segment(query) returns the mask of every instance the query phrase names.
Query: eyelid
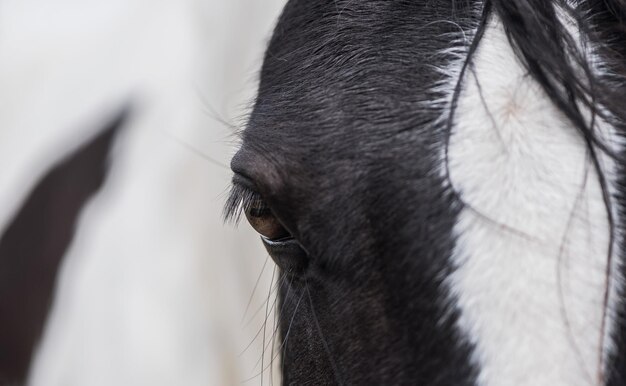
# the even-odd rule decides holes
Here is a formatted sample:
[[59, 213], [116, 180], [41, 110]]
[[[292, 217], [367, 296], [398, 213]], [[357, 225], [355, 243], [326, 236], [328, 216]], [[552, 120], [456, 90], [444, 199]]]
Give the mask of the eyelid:
[[258, 194], [260, 192], [259, 191], [256, 185], [253, 180], [244, 174], [238, 173], [240, 172], [235, 172], [233, 175], [232, 180], [232, 184], [234, 185], [238, 185], [251, 191]]
[[261, 237], [266, 249], [272, 258], [285, 274], [301, 274], [306, 268], [308, 264], [308, 253], [297, 240], [293, 237], [284, 238], [279, 240], [271, 240], [266, 237], [262, 236]]
[[292, 236], [290, 236], [275, 240], [270, 239], [262, 235], [260, 236], [262, 240], [266, 245], [271, 247], [274, 246], [281, 246], [288, 243], [294, 243], [298, 245], [307, 255], [309, 253], [296, 238]]
[[265, 236], [261, 235], [260, 236], [261, 238], [264, 243], [271, 246], [276, 245], [280, 245], [292, 240], [294, 240], [293, 236], [284, 237], [279, 239], [271, 239]]

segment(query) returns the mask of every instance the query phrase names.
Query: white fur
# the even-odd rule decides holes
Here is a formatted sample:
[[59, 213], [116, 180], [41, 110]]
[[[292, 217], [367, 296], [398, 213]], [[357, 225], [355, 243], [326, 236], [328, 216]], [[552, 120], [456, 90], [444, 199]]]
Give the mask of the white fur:
[[[602, 328], [605, 290], [608, 286], [606, 275], [609, 234], [608, 218], [597, 174], [587, 157], [585, 144], [581, 136], [526, 72], [514, 53], [498, 20], [491, 20], [474, 58], [475, 72], [468, 70], [454, 120], [455, 124], [449, 146], [449, 171], [452, 184], [467, 205], [460, 214], [455, 230], [457, 241], [454, 258], [458, 268], [448, 281], [457, 299], [461, 314], [459, 325], [476, 348], [474, 361], [480, 370], [479, 384], [484, 386], [523, 385], [569, 386], [598, 384], [603, 350]], [[611, 185], [612, 166], [605, 156], [601, 158]], [[608, 125], [600, 124], [603, 133], [611, 134]]]

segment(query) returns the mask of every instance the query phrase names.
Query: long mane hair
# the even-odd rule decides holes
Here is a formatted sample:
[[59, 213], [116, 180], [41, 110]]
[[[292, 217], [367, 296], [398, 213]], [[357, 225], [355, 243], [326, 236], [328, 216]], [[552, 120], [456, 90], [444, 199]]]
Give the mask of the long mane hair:
[[[473, 58], [490, 19], [496, 17], [500, 19], [510, 44], [528, 73], [584, 140], [589, 165], [597, 171], [610, 231], [606, 270], [606, 284], [601, 339], [614, 341], [612, 351], [599, 353], [599, 371], [597, 377], [600, 384], [625, 384], [626, 377], [626, 331], [607, 331], [611, 320], [626, 321], [626, 293], [618, 284], [624, 276], [624, 266], [616, 266], [613, 256], [616, 250], [624, 250], [626, 243], [615, 217], [626, 215], [626, 177], [622, 170], [626, 162], [626, 153], [615, 145], [626, 141], [626, 1], [616, 0], [484, 0], [482, 13], [453, 95], [447, 126], [449, 136], [452, 130], [456, 106], [463, 84], [464, 75], [473, 71]], [[602, 157], [607, 157], [618, 167], [616, 175], [612, 175]], [[610, 125], [618, 137], [609, 137], [601, 129], [601, 123]], [[610, 296], [617, 297], [617, 309], [609, 309]], [[615, 191], [610, 190], [609, 178], [620, 188]], [[599, 347], [607, 346], [603, 340]], [[611, 293], [613, 288], [617, 288], [617, 293]]]

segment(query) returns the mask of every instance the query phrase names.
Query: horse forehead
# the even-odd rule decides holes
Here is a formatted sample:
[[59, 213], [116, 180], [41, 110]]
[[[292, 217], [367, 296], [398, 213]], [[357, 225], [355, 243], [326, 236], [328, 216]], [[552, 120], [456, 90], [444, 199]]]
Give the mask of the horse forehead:
[[[316, 90], [315, 97], [322, 98], [338, 89], [352, 98], [375, 95], [379, 98], [390, 88], [397, 96], [400, 86], [410, 84], [412, 79], [422, 79], [437, 73], [432, 66], [439, 67], [447, 60], [437, 53], [449, 47], [451, 36], [463, 35], [464, 26], [475, 13], [472, 0], [459, 7], [448, 1], [423, 2], [389, 1], [347, 1], [307, 2], [292, 0], [287, 6], [276, 28], [267, 50], [261, 74], [259, 94], [275, 93], [282, 96], [295, 90], [302, 92]], [[377, 85], [377, 89], [372, 89], [371, 85]]]
[[[429, 172], [432, 162], [422, 162], [437, 151], [432, 145], [442, 133], [431, 124], [440, 116], [440, 109], [433, 103], [436, 86], [447, 77], [439, 70], [450, 65], [451, 57], [445, 51], [450, 48], [451, 38], [462, 38], [464, 29], [471, 28], [472, 1], [464, 2], [462, 9], [453, 9], [451, 2], [417, 2], [391, 1], [382, 3], [367, 0], [359, 2], [307, 2], [292, 0], [287, 6], [276, 28], [265, 56], [257, 98], [243, 137], [244, 148], [265, 166], [258, 168], [262, 181], [269, 172], [284, 177], [272, 180], [293, 186], [313, 199], [333, 190], [359, 192], [365, 195], [389, 193], [391, 185], [398, 186]], [[395, 177], [383, 186], [379, 183], [387, 178], [383, 170]]]
[[[327, 157], [344, 158], [353, 153], [382, 147], [390, 148], [390, 143], [397, 139], [396, 134], [405, 131], [419, 132], [426, 123], [436, 118], [439, 113], [428, 104], [433, 98], [432, 91], [445, 76], [438, 70], [449, 65], [450, 56], [443, 53], [450, 45], [449, 36], [462, 36], [461, 25], [437, 20], [426, 7], [414, 5], [404, 17], [381, 20], [387, 14], [361, 9], [356, 14], [368, 17], [356, 17], [354, 13], [331, 8], [325, 13], [315, 6], [303, 6], [302, 14], [287, 9], [280, 22], [267, 52], [262, 70], [258, 97], [244, 139], [264, 146], [264, 152], [273, 149], [274, 153], [327, 153]], [[391, 34], [383, 34], [376, 30], [394, 28], [393, 40], [384, 41]], [[301, 21], [316, 15], [323, 19], [310, 25]], [[395, 154], [401, 153], [402, 147], [397, 144], [393, 147]], [[414, 136], [410, 140], [420, 142], [426, 137]], [[371, 28], [370, 19], [376, 19], [376, 28]]]

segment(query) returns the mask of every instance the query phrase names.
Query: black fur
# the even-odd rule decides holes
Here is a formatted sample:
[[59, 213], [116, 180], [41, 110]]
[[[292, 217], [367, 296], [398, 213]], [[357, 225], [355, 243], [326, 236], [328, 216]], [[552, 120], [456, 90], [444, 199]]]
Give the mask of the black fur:
[[[622, 1], [581, 1], [572, 8], [560, 0], [450, 0], [422, 1], [402, 0], [322, 1], [290, 0], [284, 9], [266, 53], [257, 100], [244, 133], [242, 146], [231, 167], [256, 193], [260, 194], [309, 256], [308, 269], [280, 285], [284, 384], [364, 384], [475, 385], [478, 369], [471, 359], [473, 347], [454, 327], [458, 316], [453, 297], [443, 284], [454, 268], [450, 256], [455, 241], [451, 231], [463, 203], [441, 172], [441, 150], [447, 146], [454, 108], [432, 103], [442, 96], [436, 87], [444, 79], [440, 70], [459, 58], [448, 49], [456, 47], [466, 55], [464, 71], [472, 71], [471, 59], [489, 19], [496, 15], [502, 20], [512, 45], [532, 76], [585, 139], [595, 166], [599, 168], [597, 152], [610, 152], [595, 132], [595, 121], [587, 122], [579, 108], [589, 106], [598, 118], [610, 120], [621, 130], [626, 119], [624, 88], [626, 39], [624, 25], [626, 7]], [[608, 71], [598, 76], [557, 17], [556, 6], [563, 7], [577, 22], [583, 36], [590, 40]], [[623, 384], [626, 350], [624, 344], [607, 363], [612, 386]], [[623, 197], [610, 197], [604, 176], [601, 181], [608, 210], [615, 204], [623, 211]], [[228, 204], [231, 214], [237, 200], [236, 191]], [[620, 332], [616, 339], [626, 341], [626, 333]], [[620, 224], [611, 224], [615, 237]], [[621, 163], [624, 155], [610, 154]]]

